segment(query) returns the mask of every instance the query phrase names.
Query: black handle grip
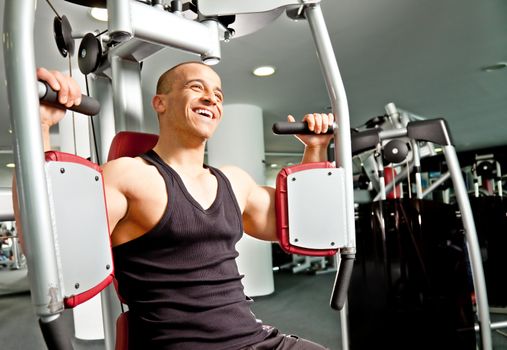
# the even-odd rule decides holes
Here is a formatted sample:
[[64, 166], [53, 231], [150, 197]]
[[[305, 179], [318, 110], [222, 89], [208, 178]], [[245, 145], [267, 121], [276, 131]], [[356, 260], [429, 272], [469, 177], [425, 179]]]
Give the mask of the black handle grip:
[[[277, 122], [273, 124], [272, 130], [276, 134], [282, 135], [293, 134], [313, 134], [313, 132], [309, 130], [306, 122]], [[333, 133], [333, 128], [328, 126], [327, 134]]]
[[50, 86], [45, 82], [38, 81], [38, 89], [40, 102], [43, 104], [62, 109], [68, 109], [80, 113], [93, 116], [100, 112], [100, 103], [95, 99], [86, 95], [82, 95], [81, 104], [77, 106], [67, 107], [58, 102], [58, 93], [50, 88]]
[[341, 310], [345, 303], [349, 286], [352, 273], [355, 254], [341, 254], [341, 260], [339, 270], [336, 276], [335, 282], [332, 293], [330, 303], [331, 308], [337, 310]]

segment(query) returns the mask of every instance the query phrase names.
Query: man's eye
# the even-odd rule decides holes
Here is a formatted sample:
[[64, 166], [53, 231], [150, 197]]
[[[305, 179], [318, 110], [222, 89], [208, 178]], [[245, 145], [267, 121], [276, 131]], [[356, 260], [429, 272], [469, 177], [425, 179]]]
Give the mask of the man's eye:
[[223, 101], [223, 96], [220, 94], [215, 94], [216, 99], [220, 101]]
[[195, 84], [191, 85], [191, 88], [194, 89], [201, 90], [203, 89], [202, 85], [198, 84]]

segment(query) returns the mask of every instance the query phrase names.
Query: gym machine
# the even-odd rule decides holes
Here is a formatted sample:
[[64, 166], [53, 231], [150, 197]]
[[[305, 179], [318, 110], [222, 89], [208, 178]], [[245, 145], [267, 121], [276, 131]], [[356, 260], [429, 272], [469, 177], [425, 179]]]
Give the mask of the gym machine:
[[[112, 138], [116, 132], [124, 129], [139, 130], [141, 126], [142, 103], [140, 81], [140, 68], [143, 60], [167, 46], [199, 55], [204, 63], [215, 64], [220, 60], [220, 41], [227, 42], [235, 37], [248, 34], [276, 19], [284, 12], [294, 20], [307, 20], [313, 35], [334, 115], [338, 117], [334, 131], [338, 144], [336, 148], [336, 165], [342, 169], [345, 236], [340, 246], [336, 246], [344, 256], [353, 256], [355, 250], [352, 164], [348, 105], [339, 70], [318, 0], [269, 0], [250, 2], [235, 2], [224, 0], [201, 0], [187, 4], [198, 13], [196, 21], [181, 17], [182, 1], [172, 1], [171, 7], [163, 6], [160, 1], [113, 0], [105, 1], [71, 1], [77, 4], [107, 7], [109, 14], [107, 35], [98, 37], [92, 34], [84, 37], [78, 53], [80, 70], [85, 74], [93, 73], [92, 94], [100, 101], [101, 153], [105, 154]], [[44, 158], [38, 113], [39, 107], [39, 87], [35, 79], [35, 64], [33, 42], [35, 0], [6, 1], [4, 12], [3, 41], [9, 108], [14, 138], [14, 152], [20, 209], [24, 214], [21, 221], [31, 274], [30, 286], [33, 304], [50, 349], [71, 349], [72, 345], [65, 340], [58, 325], [66, 303], [65, 292], [81, 286], [77, 282], [66, 287], [63, 274], [54, 212], [58, 206], [48, 194], [48, 183], [59, 176], [59, 162], [68, 160], [54, 159], [46, 165]], [[114, 317], [105, 317], [106, 349], [114, 348]], [[95, 185], [102, 183], [99, 171], [88, 164], [81, 164], [77, 173], [88, 178], [91, 173]], [[332, 304], [337, 308], [344, 306], [344, 289], [338, 288]], [[346, 312], [342, 307], [342, 330], [343, 348], [347, 349]], [[337, 284], [346, 287], [349, 275], [337, 274]], [[101, 269], [111, 270], [105, 255], [101, 261]], [[56, 25], [63, 33], [70, 27], [62, 22]], [[85, 110], [84, 114], [92, 114], [97, 111]], [[68, 30], [62, 39], [69, 38]], [[351, 271], [349, 262], [346, 270]], [[113, 109], [115, 118], [111, 121]], [[90, 193], [100, 193], [96, 189]], [[76, 160], [67, 163], [80, 163]]]
[[[386, 141], [390, 142], [408, 137], [410, 140], [431, 142], [442, 146], [445, 157], [454, 188], [466, 239], [476, 300], [477, 318], [479, 323], [481, 344], [483, 349], [491, 349], [491, 326], [488, 299], [482, 262], [481, 253], [473, 216], [467, 192], [456, 153], [447, 123], [442, 119], [407, 122], [406, 127], [399, 126], [392, 129], [384, 130], [377, 128], [352, 133], [351, 140], [352, 144], [351, 151], [353, 155], [376, 149]], [[326, 190], [317, 194], [321, 197], [314, 197], [312, 204], [317, 200], [328, 204], [326, 213], [320, 214], [329, 217], [337, 210], [333, 205], [337, 205], [335, 197], [342, 189], [339, 176], [332, 187], [329, 183], [321, 181]], [[305, 123], [294, 123], [278, 122], [273, 127], [273, 131], [278, 134], [299, 134], [309, 132]], [[383, 182], [382, 163], [378, 162], [379, 168], [380, 188], [384, 193], [382, 197], [385, 199], [385, 186]], [[283, 225], [292, 228], [293, 232], [299, 232], [300, 221], [295, 220], [291, 226], [290, 220]], [[299, 242], [288, 232], [288, 241], [297, 246]], [[332, 174], [324, 166], [320, 166], [325, 173]], [[312, 233], [319, 236], [319, 231], [315, 229]], [[289, 207], [291, 194], [287, 193]], [[342, 208], [347, 203], [339, 203]], [[311, 210], [311, 205], [305, 210]], [[337, 164], [337, 171], [341, 170]], [[338, 225], [333, 227], [340, 229]], [[297, 179], [290, 180], [297, 182]]]

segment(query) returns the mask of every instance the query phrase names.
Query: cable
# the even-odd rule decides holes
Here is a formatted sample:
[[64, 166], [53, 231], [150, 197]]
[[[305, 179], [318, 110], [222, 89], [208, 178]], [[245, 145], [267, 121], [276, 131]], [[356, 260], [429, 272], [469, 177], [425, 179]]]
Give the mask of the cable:
[[53, 11], [57, 17], [61, 20], [62, 18], [58, 13], [51, 3], [50, 0], [46, 0], [47, 3]]
[[97, 37], [98, 37], [103, 34], [109, 31], [107, 30], [109, 29], [106, 29], [101, 32], [99, 32], [99, 33], [94, 36]]
[[[77, 150], [76, 131], [75, 114], [72, 110], [71, 116], [72, 116], [73, 135], [74, 154], [77, 155]], [[72, 77], [72, 72], [71, 55], [69, 55], [68, 65], [69, 67], [69, 76]]]

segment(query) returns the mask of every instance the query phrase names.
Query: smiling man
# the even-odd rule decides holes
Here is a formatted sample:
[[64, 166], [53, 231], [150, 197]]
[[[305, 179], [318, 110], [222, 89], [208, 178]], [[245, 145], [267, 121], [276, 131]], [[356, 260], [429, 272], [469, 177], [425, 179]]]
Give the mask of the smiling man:
[[[218, 169], [203, 164], [206, 141], [214, 134], [222, 118], [224, 96], [221, 87], [221, 80], [214, 70], [199, 62], [187, 62], [172, 68], [160, 77], [152, 105], [158, 116], [160, 128], [159, 141], [152, 150], [136, 158], [121, 158], [109, 162], [103, 166], [107, 205], [116, 274], [120, 293], [129, 305], [129, 343], [131, 349], [223, 350], [256, 349], [325, 349], [319, 345], [297, 337], [282, 334], [272, 327], [266, 327], [251, 313], [250, 306], [251, 300], [245, 296], [235, 259], [238, 255], [235, 246], [243, 232], [263, 240], [276, 241], [274, 199], [274, 188], [257, 185], [247, 173], [232, 165]], [[60, 101], [68, 107], [79, 103], [81, 93], [77, 84], [70, 78], [58, 72], [39, 69], [36, 74], [58, 92]], [[299, 135], [305, 146], [304, 162], [325, 160], [330, 135]], [[41, 106], [41, 119], [46, 148], [48, 148], [49, 128], [64, 117], [63, 110]], [[333, 122], [333, 115], [316, 113], [304, 116], [311, 130], [318, 134], [324, 133]]]

